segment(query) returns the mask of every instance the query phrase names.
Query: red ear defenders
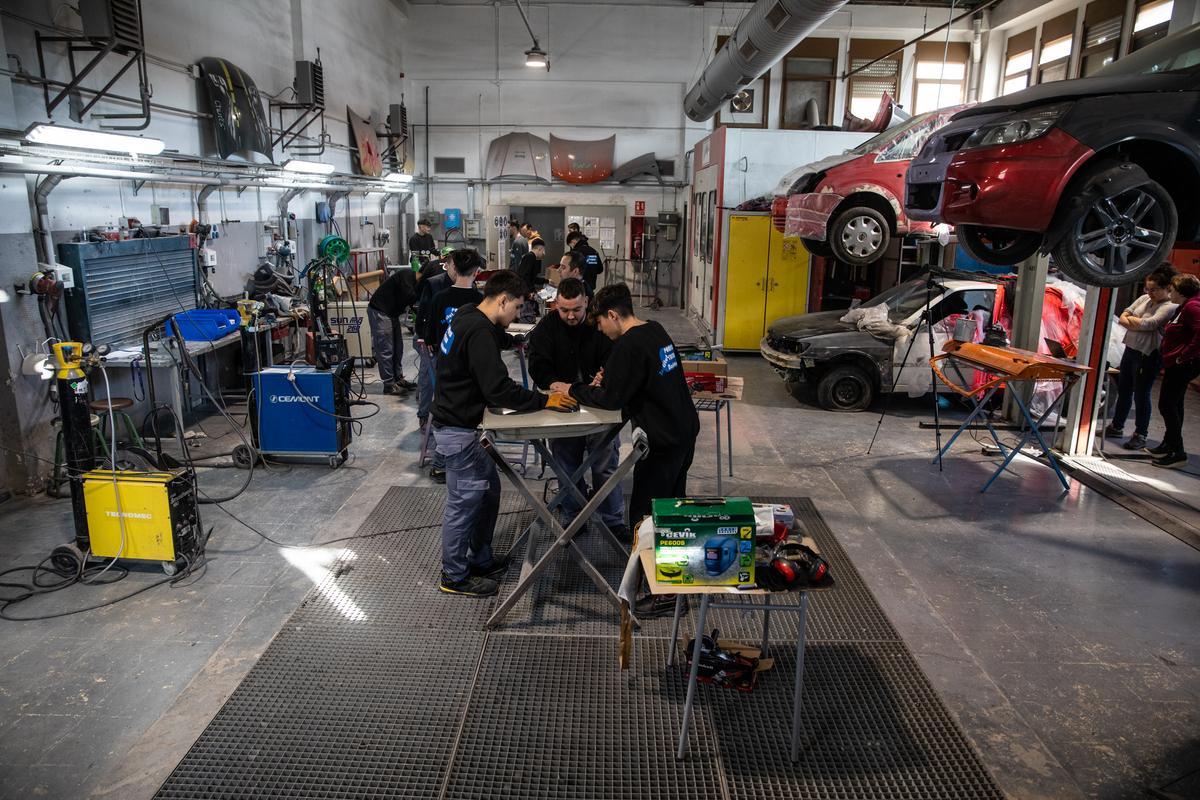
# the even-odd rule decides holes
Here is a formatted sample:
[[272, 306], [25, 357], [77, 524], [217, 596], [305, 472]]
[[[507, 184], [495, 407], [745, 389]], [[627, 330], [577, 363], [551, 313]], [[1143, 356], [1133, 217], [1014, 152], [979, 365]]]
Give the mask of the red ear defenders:
[[830, 573], [827, 562], [810, 548], [798, 542], [787, 542], [766, 551], [766, 558], [756, 563], [756, 581], [760, 587], [772, 591], [784, 591], [820, 582]]

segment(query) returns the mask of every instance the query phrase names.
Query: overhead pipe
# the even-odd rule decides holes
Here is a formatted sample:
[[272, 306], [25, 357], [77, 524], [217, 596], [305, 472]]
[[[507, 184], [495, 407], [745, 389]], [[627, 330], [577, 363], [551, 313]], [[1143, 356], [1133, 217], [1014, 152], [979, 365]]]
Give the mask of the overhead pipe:
[[69, 176], [56, 174], [47, 176], [39, 182], [35, 191], [35, 205], [38, 223], [38, 236], [36, 240], [41, 251], [39, 263], [54, 265], [56, 261], [50, 228], [48, 209], [48, 198], [51, 192], [64, 180]]
[[982, 32], [983, 20], [981, 16], [977, 16], [972, 20], [973, 34], [971, 46], [971, 63], [968, 78], [967, 102], [978, 102], [979, 90], [981, 79], [983, 46], [982, 41]]
[[815, 29], [846, 4], [846, 0], [758, 0], [746, 15], [685, 97], [684, 110], [688, 117], [697, 122], [707, 121], [743, 88], [761, 76]]
[[288, 234], [288, 206], [293, 199], [304, 191], [302, 188], [290, 188], [282, 194], [277, 203], [277, 209], [280, 221], [280, 235], [281, 239], [286, 240], [290, 238]]
[[207, 201], [209, 196], [217, 189], [217, 185], [210, 184], [202, 187], [198, 193], [196, 198], [197, 216], [198, 222], [202, 224], [207, 223]]

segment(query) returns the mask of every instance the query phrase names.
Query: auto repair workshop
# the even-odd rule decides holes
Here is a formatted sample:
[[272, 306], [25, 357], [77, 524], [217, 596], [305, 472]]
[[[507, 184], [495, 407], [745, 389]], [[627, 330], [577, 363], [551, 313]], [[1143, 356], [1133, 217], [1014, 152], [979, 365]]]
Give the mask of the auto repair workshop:
[[0, 799], [427, 798], [434, 800], [959, 800], [1200, 797], [1200, 0], [368, 0], [322, 5], [310, 0], [4, 0], [0, 5], [0, 755]]

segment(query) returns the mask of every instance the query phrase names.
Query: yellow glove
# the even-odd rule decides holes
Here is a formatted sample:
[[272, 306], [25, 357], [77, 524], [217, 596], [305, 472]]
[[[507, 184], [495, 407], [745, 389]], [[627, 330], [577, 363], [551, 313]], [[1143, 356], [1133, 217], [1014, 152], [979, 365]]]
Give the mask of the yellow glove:
[[578, 401], [568, 395], [559, 393], [549, 394], [545, 408], [560, 412], [570, 412], [577, 411], [579, 407]]

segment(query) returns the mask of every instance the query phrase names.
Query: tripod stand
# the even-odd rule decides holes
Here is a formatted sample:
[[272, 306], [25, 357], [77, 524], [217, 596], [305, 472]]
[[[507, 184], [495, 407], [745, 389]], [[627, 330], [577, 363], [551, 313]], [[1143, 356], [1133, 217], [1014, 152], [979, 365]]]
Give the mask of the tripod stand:
[[[930, 268], [925, 281], [925, 302], [921, 314], [916, 323], [916, 329], [910, 337], [908, 346], [902, 359], [899, 368], [894, 370], [893, 381], [890, 391], [885, 399], [882, 411], [867, 451], [869, 456], [887, 413], [899, 382], [900, 376], [906, 366], [921, 325], [925, 325], [929, 350], [929, 358], [932, 359], [934, 352], [934, 339], [931, 318], [933, 291], [937, 285], [934, 273]], [[937, 461], [940, 472], [942, 468], [940, 421], [940, 410], [937, 393], [937, 377], [931, 362], [930, 368], [936, 443], [938, 456]]]

